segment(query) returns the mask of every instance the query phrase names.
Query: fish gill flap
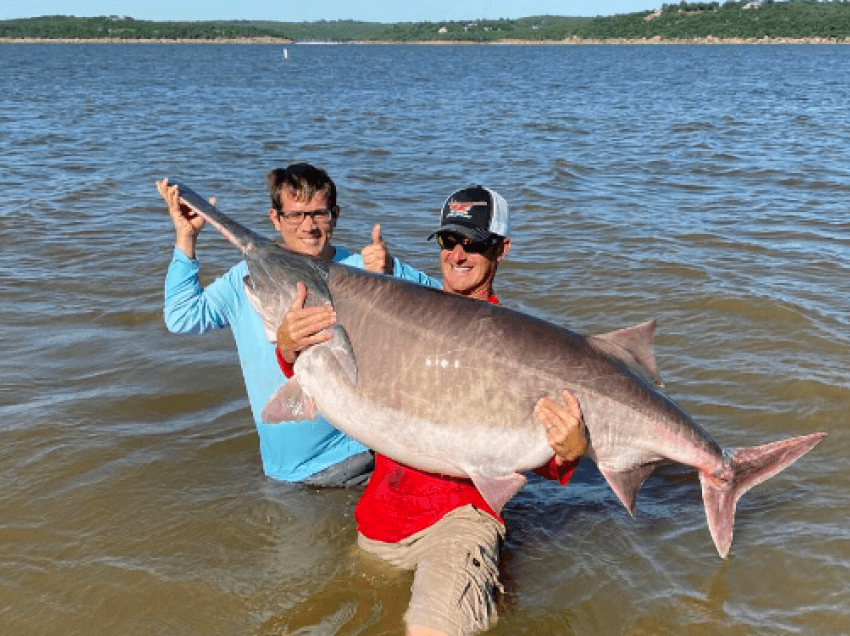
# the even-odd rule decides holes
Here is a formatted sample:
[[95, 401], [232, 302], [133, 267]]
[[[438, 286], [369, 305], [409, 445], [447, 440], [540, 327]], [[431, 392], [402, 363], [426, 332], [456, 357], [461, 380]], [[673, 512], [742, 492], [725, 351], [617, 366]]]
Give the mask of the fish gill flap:
[[589, 344], [602, 353], [619, 360], [629, 365], [635, 366], [647, 373], [658, 386], [663, 386], [663, 382], [658, 372], [652, 346], [655, 331], [656, 321], [652, 320], [631, 327], [603, 334], [588, 337], [587, 340]]
[[342, 327], [335, 326], [329, 329], [333, 337], [327, 343], [311, 346], [301, 354], [295, 364], [296, 375], [274, 393], [265, 406], [262, 412], [263, 422], [276, 423], [287, 421], [315, 419], [318, 413], [314, 400], [304, 392], [298, 380], [299, 362], [303, 356], [326, 354], [333, 371], [339, 373], [354, 386], [357, 380], [357, 370], [353, 352], [348, 335]]
[[344, 375], [353, 386], [357, 386], [358, 371], [354, 351], [347, 333], [342, 326], [336, 325], [329, 329], [332, 335], [331, 340], [328, 341], [327, 346], [333, 356], [334, 360]]

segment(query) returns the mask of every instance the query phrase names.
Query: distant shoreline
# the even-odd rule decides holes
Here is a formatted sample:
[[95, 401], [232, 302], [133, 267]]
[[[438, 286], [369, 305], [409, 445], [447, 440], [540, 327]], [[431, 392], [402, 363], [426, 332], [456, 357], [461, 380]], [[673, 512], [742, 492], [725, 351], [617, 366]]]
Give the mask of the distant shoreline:
[[768, 38], [721, 38], [710, 36], [702, 38], [664, 38], [656, 36], [651, 38], [622, 38], [600, 39], [571, 37], [563, 40], [513, 40], [509, 39], [484, 42], [456, 40], [419, 40], [415, 41], [367, 40], [318, 42], [314, 41], [296, 41], [284, 38], [261, 37], [257, 38], [183, 39], [137, 39], [103, 38], [80, 39], [70, 38], [0, 38], [0, 44], [143, 44], [258, 44], [291, 45], [295, 44], [318, 45], [434, 45], [442, 46], [461, 45], [501, 46], [522, 45], [623, 45], [740, 44], [797, 44], [801, 45], [824, 44], [850, 44], [850, 38]]

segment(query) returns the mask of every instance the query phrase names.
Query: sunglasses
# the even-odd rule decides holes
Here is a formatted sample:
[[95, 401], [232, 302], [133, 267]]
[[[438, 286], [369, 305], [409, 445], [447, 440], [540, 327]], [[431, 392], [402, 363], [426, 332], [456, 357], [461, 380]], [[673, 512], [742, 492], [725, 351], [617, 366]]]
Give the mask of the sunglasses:
[[483, 254], [494, 248], [499, 242], [498, 238], [492, 237], [485, 241], [477, 242], [465, 237], [454, 234], [446, 233], [441, 233], [436, 236], [438, 245], [443, 249], [451, 251], [458, 245], [468, 254]]

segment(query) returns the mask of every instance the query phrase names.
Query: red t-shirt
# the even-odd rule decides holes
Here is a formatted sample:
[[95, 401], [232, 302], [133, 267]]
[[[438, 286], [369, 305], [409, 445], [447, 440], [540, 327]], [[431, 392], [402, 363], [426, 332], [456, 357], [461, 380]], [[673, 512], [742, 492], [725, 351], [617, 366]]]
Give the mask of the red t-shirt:
[[[432, 525], [449, 512], [464, 505], [471, 505], [489, 514], [500, 522], [505, 522], [485, 501], [471, 480], [424, 472], [401, 464], [376, 452], [374, 472], [354, 512], [359, 532], [370, 539], [385, 542], [396, 542]], [[554, 456], [547, 465], [534, 471], [548, 478], [559, 480], [562, 485], [568, 483], [579, 461], [568, 462], [558, 468]]]
[[[449, 512], [465, 505], [471, 505], [489, 514], [503, 524], [503, 519], [487, 504], [471, 480], [426, 472], [405, 466], [376, 452], [375, 459], [375, 469], [354, 513], [358, 524], [358, 531], [370, 539], [385, 542], [396, 542], [432, 525]], [[554, 455], [549, 463], [533, 471], [549, 479], [557, 480], [563, 485], [568, 483], [579, 461], [567, 462], [558, 467]], [[293, 365], [287, 363], [276, 348], [278, 362], [287, 378], [293, 375]], [[490, 295], [488, 302], [499, 304], [495, 295]]]

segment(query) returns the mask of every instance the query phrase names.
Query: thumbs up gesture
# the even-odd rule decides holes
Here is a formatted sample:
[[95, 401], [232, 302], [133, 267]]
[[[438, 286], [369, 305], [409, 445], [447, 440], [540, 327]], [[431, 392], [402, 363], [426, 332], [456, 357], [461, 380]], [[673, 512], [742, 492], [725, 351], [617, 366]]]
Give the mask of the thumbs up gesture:
[[277, 332], [277, 346], [286, 362], [293, 364], [299, 352], [308, 346], [329, 340], [332, 334], [325, 330], [335, 324], [336, 315], [332, 307], [324, 306], [304, 307], [307, 295], [307, 289], [299, 280], [296, 284], [296, 296], [282, 323]]
[[393, 260], [381, 236], [381, 229], [380, 224], [375, 224], [372, 231], [372, 243], [364, 247], [361, 253], [363, 260], [365, 269], [372, 272], [390, 274], [393, 272]]

